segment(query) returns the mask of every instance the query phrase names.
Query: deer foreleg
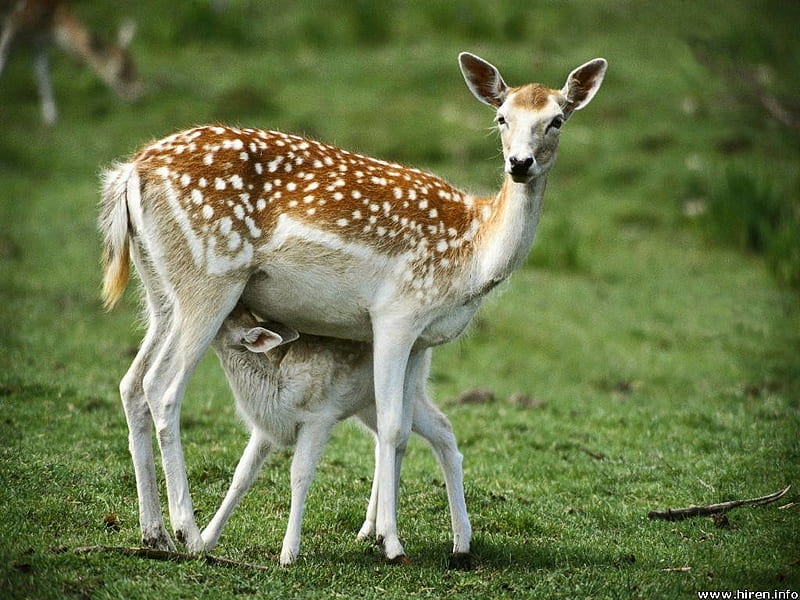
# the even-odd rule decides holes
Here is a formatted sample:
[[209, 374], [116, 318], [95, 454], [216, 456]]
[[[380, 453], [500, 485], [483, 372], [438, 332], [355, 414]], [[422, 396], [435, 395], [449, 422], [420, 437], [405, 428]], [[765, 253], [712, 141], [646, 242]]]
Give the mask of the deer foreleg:
[[256, 427], [252, 433], [245, 450], [235, 470], [231, 484], [220, 507], [206, 528], [201, 532], [206, 552], [212, 550], [216, 545], [223, 529], [233, 511], [254, 481], [271, 449], [271, 445], [267, 436]]
[[411, 349], [416, 339], [416, 332], [412, 332], [408, 322], [398, 319], [374, 322], [374, 367], [378, 449], [376, 455], [377, 502], [376, 531], [377, 538], [383, 545], [388, 560], [400, 560], [405, 554], [398, 536], [397, 523], [397, 502], [398, 470], [410, 435], [413, 412], [405, 403], [404, 387]]

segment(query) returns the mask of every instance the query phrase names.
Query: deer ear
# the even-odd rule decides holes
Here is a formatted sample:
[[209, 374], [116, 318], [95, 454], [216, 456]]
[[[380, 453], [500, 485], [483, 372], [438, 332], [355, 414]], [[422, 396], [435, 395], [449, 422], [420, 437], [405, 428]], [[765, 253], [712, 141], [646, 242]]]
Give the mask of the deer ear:
[[570, 73], [564, 86], [561, 91], [566, 100], [566, 104], [564, 108], [565, 115], [569, 116], [573, 111], [581, 109], [590, 102], [600, 87], [604, 78], [607, 67], [607, 61], [602, 58], [596, 58], [576, 68]]
[[498, 69], [491, 64], [477, 56], [463, 51], [459, 56], [459, 64], [467, 85], [469, 89], [478, 100], [496, 108], [504, 102], [508, 88]]
[[241, 342], [243, 346], [252, 352], [257, 353], [265, 353], [274, 348], [284, 343], [283, 338], [278, 334], [262, 327], [254, 327], [247, 331], [242, 337]]

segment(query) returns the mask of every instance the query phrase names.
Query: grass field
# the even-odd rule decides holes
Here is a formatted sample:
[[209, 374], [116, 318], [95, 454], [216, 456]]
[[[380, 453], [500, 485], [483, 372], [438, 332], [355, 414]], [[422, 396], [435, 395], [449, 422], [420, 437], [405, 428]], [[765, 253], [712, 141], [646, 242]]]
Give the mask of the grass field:
[[[752, 68], [776, 97], [795, 92], [800, 54], [794, 40], [800, 12], [791, 2], [637, 2], [403, 2], [388, 10], [372, 2], [263, 3], [236, 1], [219, 17], [198, 1], [168, 9], [154, 0], [135, 3], [78, 2], [78, 13], [108, 37], [124, 13], [135, 17], [140, 27], [133, 47], [149, 93], [136, 105], [123, 105], [85, 69], [54, 51], [52, 59], [61, 121], [52, 129], [42, 125], [27, 54], [20, 48], [0, 78], [0, 479], [0, 596], [5, 598], [452, 597], [613, 598], [695, 598], [697, 590], [800, 590], [800, 299], [755, 247], [743, 252], [693, 211], [730, 198], [753, 206], [761, 188], [797, 207], [800, 190], [798, 137], [764, 110], [737, 74]], [[431, 388], [453, 424], [465, 459], [466, 494], [475, 533], [472, 571], [446, 570], [450, 536], [443, 480], [428, 449], [414, 439], [404, 464], [399, 523], [411, 567], [388, 566], [374, 547], [356, 542], [372, 479], [372, 442], [357, 428], [341, 426], [326, 452], [308, 502], [300, 562], [287, 570], [276, 563], [288, 511], [288, 451], [273, 458], [226, 528], [216, 554], [269, 567], [266, 571], [73, 551], [82, 545], [135, 546], [139, 540], [136, 493], [117, 387], [142, 335], [135, 291], [109, 314], [99, 301], [100, 241], [95, 229], [99, 169], [149, 140], [193, 124], [217, 121], [303, 133], [354, 150], [423, 167], [471, 191], [492, 191], [500, 182], [499, 148], [488, 109], [468, 94], [454, 57], [468, 49], [497, 64], [510, 84], [534, 80], [559, 87], [572, 67], [598, 55], [609, 59], [609, 75], [594, 102], [565, 125], [559, 161], [550, 179], [543, 221], [529, 262], [484, 306], [465, 338], [435, 351]], [[216, 359], [209, 356], [194, 377], [181, 413], [184, 444], [198, 522], [207, 523], [223, 496], [246, 438]], [[647, 520], [648, 510], [760, 496], [790, 484], [794, 488], [776, 505], [732, 511], [726, 526], [701, 517], [675, 523]], [[457, 395], [476, 386], [491, 389], [494, 400], [460, 403]]]

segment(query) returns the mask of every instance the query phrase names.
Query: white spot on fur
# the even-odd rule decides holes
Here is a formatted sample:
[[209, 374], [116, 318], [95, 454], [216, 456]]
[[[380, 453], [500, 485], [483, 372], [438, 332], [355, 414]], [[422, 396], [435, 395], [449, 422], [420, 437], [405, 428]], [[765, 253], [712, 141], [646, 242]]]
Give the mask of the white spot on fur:
[[257, 227], [254, 221], [251, 217], [245, 217], [245, 223], [248, 228], [249, 233], [251, 237], [256, 238], [260, 237], [262, 232], [260, 228]]

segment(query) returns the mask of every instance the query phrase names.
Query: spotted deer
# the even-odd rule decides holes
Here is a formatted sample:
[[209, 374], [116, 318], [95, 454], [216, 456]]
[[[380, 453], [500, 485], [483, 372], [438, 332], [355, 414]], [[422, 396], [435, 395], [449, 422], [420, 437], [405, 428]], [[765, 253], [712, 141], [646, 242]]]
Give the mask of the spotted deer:
[[4, 67], [15, 39], [23, 38], [34, 44], [34, 68], [40, 97], [43, 119], [49, 126], [57, 121], [57, 110], [52, 85], [47, 50], [51, 41], [84, 62], [112, 89], [125, 101], [133, 101], [141, 95], [142, 84], [128, 47], [133, 38], [135, 27], [132, 21], [126, 21], [120, 26], [117, 43], [113, 44], [104, 41], [90, 31], [72, 11], [67, 0], [14, 0], [4, 3], [0, 13], [3, 18], [2, 30], [0, 34], [0, 75]]
[[[297, 332], [276, 323], [261, 323], [240, 304], [225, 320], [212, 343], [235, 396], [237, 408], [249, 426], [251, 437], [235, 471], [233, 480], [222, 504], [202, 534], [206, 551], [214, 548], [229, 517], [254, 480], [270, 451], [280, 446], [295, 445], [295, 452], [291, 466], [291, 504], [288, 523], [280, 556], [280, 565], [289, 566], [299, 555], [302, 516], [306, 497], [319, 459], [335, 424], [354, 415], [374, 432], [376, 428], [371, 352], [369, 345], [360, 342], [304, 335], [298, 340]], [[454, 539], [453, 556], [460, 561], [469, 553], [471, 529], [464, 498], [461, 456], [449, 420], [431, 402], [425, 389], [431, 353], [428, 349], [417, 381], [409, 382], [414, 396], [412, 430], [428, 441], [443, 471], [449, 503]], [[373, 488], [364, 527], [364, 538], [374, 529], [377, 494]]]
[[119, 299], [127, 283], [130, 256], [143, 286], [149, 326], [140, 349], [120, 385], [139, 495], [142, 536], [146, 546], [170, 547], [172, 543], [161, 518], [150, 434], [154, 423], [165, 473], [170, 519], [175, 535], [191, 552], [203, 551], [204, 544], [194, 518], [179, 430], [179, 410], [187, 382], [225, 317], [240, 300], [259, 317], [284, 323], [303, 333], [372, 342], [377, 435], [376, 470], [377, 518], [374, 532], [389, 560], [402, 559], [404, 551], [398, 535], [396, 516], [399, 470], [412, 426], [415, 385], [423, 369], [427, 349], [455, 338], [465, 329], [484, 297], [524, 261], [534, 240], [548, 173], [555, 161], [562, 124], [596, 95], [608, 63], [597, 58], [571, 71], [562, 89], [552, 89], [536, 83], [510, 88], [493, 65], [467, 52], [459, 55], [460, 68], [473, 95], [494, 109], [502, 144], [505, 176], [500, 192], [490, 197], [472, 196], [421, 170], [356, 154], [320, 142], [280, 132], [217, 126], [191, 128], [147, 145], [126, 162], [105, 172], [100, 222], [105, 241], [104, 299], [110, 308]]

